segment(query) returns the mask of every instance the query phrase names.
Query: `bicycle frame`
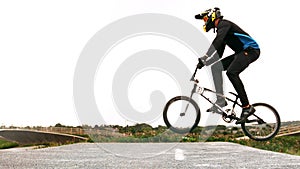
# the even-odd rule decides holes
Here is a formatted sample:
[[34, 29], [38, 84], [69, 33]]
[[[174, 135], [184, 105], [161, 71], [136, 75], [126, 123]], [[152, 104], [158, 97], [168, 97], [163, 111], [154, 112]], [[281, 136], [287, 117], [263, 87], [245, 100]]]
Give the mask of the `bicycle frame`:
[[[222, 115], [222, 117], [229, 118], [232, 120], [237, 120], [241, 119], [231, 114], [233, 113], [236, 106], [237, 104], [240, 108], [241, 107], [243, 106], [239, 103], [238, 102], [239, 96], [236, 94], [232, 92], [228, 92], [236, 97], [235, 98], [234, 100], [233, 100], [229, 98], [222, 94], [216, 92], [212, 90], [198, 85], [199, 81], [195, 78], [198, 69], [197, 66], [190, 80], [194, 82], [194, 84], [193, 88], [191, 92], [190, 99], [192, 98], [195, 93], [199, 94], [201, 96], [218, 109], [220, 111], [213, 112]], [[229, 116], [228, 113], [229, 112], [224, 111], [219, 105], [210, 100], [210, 98], [206, 97], [204, 94], [204, 92], [208, 92], [216, 94], [218, 96], [222, 97], [230, 102], [234, 103], [233, 104], [230, 114]], [[254, 116], [259, 120], [247, 120], [248, 123], [254, 122], [265, 123], [264, 120], [254, 114]], [[187, 109], [189, 105], [187, 105], [186, 109]], [[185, 113], [181, 114], [184, 115], [184, 114]]]
[[229, 93], [235, 96], [235, 98], [234, 100], [229, 98], [222, 94], [216, 92], [210, 89], [203, 87], [202, 87], [198, 85], [199, 82], [195, 77], [197, 73], [198, 68], [196, 68], [192, 77], [192, 78], [189, 80], [194, 82], [194, 84], [193, 88], [191, 92], [190, 98], [192, 98], [195, 93], [200, 95], [201, 96], [210, 103], [214, 106], [216, 106], [219, 111], [214, 112], [223, 116], [227, 118], [227, 117], [233, 119], [238, 120], [239, 118], [235, 116], [228, 116], [226, 111], [225, 111], [217, 104], [210, 100], [211, 99], [203, 94], [206, 92], [208, 92], [216, 94], [218, 96], [222, 97], [227, 100], [233, 103], [233, 105], [231, 110], [232, 112], [237, 104], [239, 107], [243, 107], [242, 106], [238, 101], [239, 98], [237, 94], [230, 92]]

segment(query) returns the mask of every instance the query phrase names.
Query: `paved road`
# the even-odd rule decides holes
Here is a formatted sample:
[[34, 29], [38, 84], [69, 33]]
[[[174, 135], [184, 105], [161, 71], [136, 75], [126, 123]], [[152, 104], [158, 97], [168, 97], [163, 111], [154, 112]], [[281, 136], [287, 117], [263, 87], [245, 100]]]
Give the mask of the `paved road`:
[[169, 144], [161, 143], [140, 144], [136, 143], [130, 143], [126, 144], [116, 143], [99, 144], [85, 143], [39, 149], [21, 148], [4, 150], [0, 150], [0, 168], [6, 168], [23, 169], [32, 168], [36, 169], [47, 168], [105, 168], [167, 168], [199, 168], [203, 169], [220, 168], [239, 168], [237, 169], [246, 168], [264, 169], [276, 168], [280, 169], [287, 168], [300, 168], [300, 156], [296, 156], [260, 150], [231, 143], [225, 143], [215, 142], [213, 143], [173, 143]]

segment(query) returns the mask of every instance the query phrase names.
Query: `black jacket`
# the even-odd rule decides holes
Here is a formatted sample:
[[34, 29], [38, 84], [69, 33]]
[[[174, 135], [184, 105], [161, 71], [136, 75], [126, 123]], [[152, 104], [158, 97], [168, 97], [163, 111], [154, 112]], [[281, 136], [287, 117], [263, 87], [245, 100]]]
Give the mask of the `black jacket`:
[[217, 34], [206, 54], [210, 57], [217, 49], [217, 52], [220, 58], [221, 58], [224, 52], [225, 46], [227, 45], [236, 53], [238, 53], [248, 48], [260, 49], [256, 41], [247, 33], [234, 23], [230, 21], [223, 19], [221, 19], [217, 27]]

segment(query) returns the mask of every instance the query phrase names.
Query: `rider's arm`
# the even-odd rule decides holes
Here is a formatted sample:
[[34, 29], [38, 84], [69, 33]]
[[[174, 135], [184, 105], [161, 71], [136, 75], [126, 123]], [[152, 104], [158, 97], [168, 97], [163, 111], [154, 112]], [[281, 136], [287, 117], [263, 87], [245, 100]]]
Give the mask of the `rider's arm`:
[[214, 52], [211, 57], [206, 60], [206, 65], [210, 65], [214, 63], [221, 58], [224, 52], [225, 48], [225, 43], [219, 50]]

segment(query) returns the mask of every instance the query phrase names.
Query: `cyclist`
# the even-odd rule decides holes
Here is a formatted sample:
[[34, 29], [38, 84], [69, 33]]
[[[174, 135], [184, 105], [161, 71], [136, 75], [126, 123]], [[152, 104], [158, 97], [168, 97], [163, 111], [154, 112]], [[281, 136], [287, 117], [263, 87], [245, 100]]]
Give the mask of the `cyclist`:
[[[204, 65], [212, 65], [211, 69], [216, 92], [223, 94], [223, 82], [222, 71], [227, 70], [226, 74], [237, 92], [243, 107], [241, 119], [236, 122], [236, 124], [244, 123], [249, 116], [253, 114], [255, 110], [253, 106], [249, 104], [248, 98], [242, 81], [238, 75], [243, 71], [253, 62], [258, 59], [260, 53], [260, 49], [256, 41], [247, 33], [234, 23], [228, 20], [224, 19], [221, 14], [220, 9], [216, 7], [216, 8], [207, 10], [201, 13], [196, 15], [195, 18], [203, 20], [205, 24], [203, 26], [204, 31], [207, 32], [212, 29], [216, 30], [217, 34], [211, 45], [206, 53], [203, 57], [199, 58], [198, 68], [200, 68]], [[220, 60], [218, 58], [222, 58], [226, 45], [230, 47], [235, 53], [234, 54]], [[223, 97], [217, 96], [216, 104], [222, 107], [226, 107], [227, 103]], [[217, 111], [217, 107], [213, 106], [206, 111], [212, 112]]]

